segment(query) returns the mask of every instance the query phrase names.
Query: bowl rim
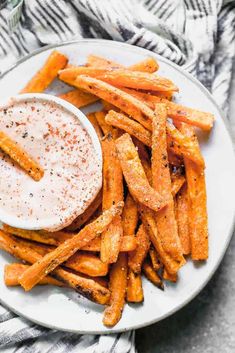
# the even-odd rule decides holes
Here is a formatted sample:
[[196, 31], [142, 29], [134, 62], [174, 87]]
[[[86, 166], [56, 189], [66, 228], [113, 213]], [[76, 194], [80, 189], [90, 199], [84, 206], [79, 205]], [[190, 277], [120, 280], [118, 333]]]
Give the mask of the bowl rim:
[[[99, 175], [99, 179], [97, 185], [96, 190], [94, 190], [93, 197], [87, 203], [85, 208], [80, 210], [80, 213], [76, 213], [76, 217], [87, 209], [97, 195], [100, 190], [102, 186], [102, 151], [99, 139], [94, 128], [89, 120], [83, 112], [79, 109], [70, 103], [56, 96], [50, 94], [40, 93], [25, 93], [9, 97], [0, 101], [0, 106], [11, 104], [11, 100], [12, 101], [17, 103], [23, 101], [27, 101], [29, 102], [33, 100], [44, 101], [56, 104], [57, 107], [62, 110], [63, 109], [72, 114], [79, 122], [86, 131], [91, 139], [91, 141], [98, 158], [100, 167]], [[5, 223], [13, 227], [19, 228], [27, 230], [35, 230], [46, 229], [49, 231], [53, 228], [58, 225], [54, 223], [54, 218], [50, 218], [49, 220], [37, 220], [39, 221], [22, 220], [4, 211], [0, 207], [0, 222]]]

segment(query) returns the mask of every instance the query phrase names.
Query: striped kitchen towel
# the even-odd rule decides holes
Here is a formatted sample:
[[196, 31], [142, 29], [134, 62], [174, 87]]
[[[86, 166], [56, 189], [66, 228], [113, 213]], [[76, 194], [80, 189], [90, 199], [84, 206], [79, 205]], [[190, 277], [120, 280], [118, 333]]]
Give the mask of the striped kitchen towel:
[[[15, 2], [19, 4], [14, 14], [10, 6], [2, 8], [0, 12], [0, 68], [1, 74], [5, 71], [20, 58], [42, 46], [68, 40], [83, 38], [102, 38], [116, 40], [143, 47], [164, 56], [187, 70], [197, 77], [212, 93], [215, 99], [222, 109], [226, 112], [232, 72], [232, 65], [235, 54], [235, 1], [227, 0], [27, 0]], [[79, 335], [51, 330], [35, 325], [24, 319], [18, 317], [0, 304], [0, 352], [33, 353], [73, 352], [100, 353], [120, 353], [135, 352], [134, 332], [103, 336], [85, 335]]]

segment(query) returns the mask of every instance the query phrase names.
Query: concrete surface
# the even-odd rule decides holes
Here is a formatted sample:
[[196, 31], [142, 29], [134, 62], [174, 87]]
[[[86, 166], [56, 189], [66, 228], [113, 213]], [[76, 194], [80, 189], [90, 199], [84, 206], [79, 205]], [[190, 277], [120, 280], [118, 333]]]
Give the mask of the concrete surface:
[[[156, 324], [136, 331], [136, 344], [138, 353], [213, 353], [221, 352], [224, 353], [235, 353], [235, 253], [235, 235], [219, 268], [211, 280], [201, 293], [190, 303], [177, 313], [166, 319]], [[233, 80], [230, 98], [230, 114], [229, 118], [232, 125], [233, 137], [235, 143], [235, 63], [234, 61]]]

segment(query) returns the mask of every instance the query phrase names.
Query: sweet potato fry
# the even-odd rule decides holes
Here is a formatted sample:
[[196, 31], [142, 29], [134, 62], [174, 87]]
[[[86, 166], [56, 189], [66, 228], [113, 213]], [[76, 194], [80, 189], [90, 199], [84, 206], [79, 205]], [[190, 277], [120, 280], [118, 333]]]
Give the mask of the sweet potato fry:
[[127, 258], [125, 253], [120, 253], [117, 262], [112, 265], [110, 272], [109, 289], [111, 293], [109, 306], [105, 309], [103, 321], [104, 325], [109, 327], [113, 326], [120, 320], [123, 309], [125, 302], [125, 298], [127, 283]]
[[103, 134], [102, 129], [101, 129], [99, 124], [98, 123], [96, 118], [95, 113], [90, 113], [86, 115], [88, 116], [87, 117], [90, 122], [93, 126], [99, 139], [100, 142], [103, 137]]
[[158, 271], [161, 267], [161, 262], [160, 262], [156, 251], [154, 247], [150, 247], [149, 251], [149, 255], [153, 269], [155, 270], [153, 271]]
[[58, 97], [67, 101], [72, 104], [78, 108], [84, 107], [97, 101], [98, 99], [97, 97], [93, 95], [78, 89], [74, 89], [62, 94], [58, 95]]
[[[20, 277], [29, 266], [29, 265], [22, 264], [18, 263], [12, 263], [4, 266], [4, 281], [7, 287], [8, 286], [16, 286], [20, 285], [19, 280]], [[43, 285], [48, 285], [46, 284], [62, 287], [66, 285], [62, 282], [50, 276], [46, 276], [43, 280], [38, 283], [38, 284]]]
[[[137, 245], [136, 240], [132, 235], [130, 236], [123, 236], [121, 239], [120, 248], [120, 252], [127, 252], [135, 250]], [[101, 248], [101, 239], [99, 238], [95, 238], [97, 239], [92, 240], [89, 244], [82, 248], [82, 250], [92, 251], [97, 252], [99, 252]]]
[[179, 167], [183, 166], [184, 164], [182, 156], [180, 155], [175, 154], [171, 147], [169, 149], [169, 144], [168, 146], [167, 150], [168, 156], [168, 160], [171, 165]]
[[20, 92], [21, 93], [40, 93], [44, 91], [57, 76], [58, 72], [65, 67], [68, 61], [67, 57], [61, 53], [57, 51], [53, 51], [50, 55], [46, 61], [44, 65]]
[[77, 252], [79, 253], [76, 253], [65, 262], [64, 265], [65, 266], [74, 270], [82, 273], [92, 277], [102, 276], [106, 276], [108, 272], [108, 266], [107, 264], [102, 262], [96, 255], [88, 253], [81, 252]]
[[145, 90], [166, 91], [178, 91], [178, 89], [171, 80], [146, 72], [134, 71], [119, 68], [115, 69], [108, 69], [89, 67], [81, 67], [68, 68], [60, 71], [59, 77], [62, 81], [71, 83], [73, 80], [76, 81], [77, 76], [85, 75], [99, 79], [115, 86], [122, 86], [137, 89]]
[[[120, 64], [102, 57], [93, 55], [89, 55], [87, 59], [87, 64], [86, 66], [90, 67], [90, 66], [94, 67], [103, 68], [107, 69], [124, 68], [124, 66]], [[127, 69], [132, 71], [136, 71], [147, 72], [152, 73], [158, 70], [159, 66], [155, 59], [151, 57], [147, 57], [147, 58], [128, 67]]]
[[147, 279], [150, 281], [159, 288], [163, 290], [164, 288], [164, 286], [162, 280], [157, 273], [153, 268], [149, 262], [149, 261], [146, 260], [143, 264], [143, 271]]
[[38, 282], [62, 263], [72, 256], [76, 251], [80, 249], [86, 245], [92, 240], [101, 234], [108, 226], [116, 216], [121, 214], [123, 206], [123, 202], [119, 202], [118, 204], [113, 206], [99, 217], [93, 222], [84, 227], [79, 233], [75, 235], [70, 239], [66, 241], [34, 264], [26, 271], [25, 271], [20, 280], [21, 285], [25, 290], [29, 290], [35, 286]]
[[122, 217], [123, 232], [123, 236], [134, 236], [138, 221], [138, 211], [136, 203], [133, 199], [131, 195], [128, 193], [126, 198], [123, 210]]
[[158, 118], [153, 120], [152, 152], [152, 164], [153, 186], [162, 198], [167, 198], [169, 201], [167, 207], [158, 212], [156, 216], [158, 235], [166, 252], [174, 259], [178, 261], [182, 264], [184, 263], [180, 241], [178, 236], [177, 225], [174, 212], [174, 202], [172, 194], [170, 173], [167, 155], [166, 128], [166, 118], [167, 118], [165, 105], [161, 105], [159, 104], [157, 108]]
[[[89, 299], [96, 302], [100, 304], [107, 304], [109, 300], [110, 294], [109, 290], [98, 283], [94, 280], [77, 274], [76, 275], [63, 269], [59, 267], [53, 271], [53, 276], [62, 281], [70, 287], [72, 288]], [[12, 237], [0, 230], [0, 248], [18, 258], [29, 263], [33, 264], [39, 262], [43, 260], [43, 256], [31, 248], [24, 245], [20, 242], [17, 241]], [[22, 275], [19, 280], [19, 283], [26, 272], [31, 269], [31, 265]], [[45, 275], [43, 278], [47, 276]]]
[[119, 133], [118, 129], [114, 128], [108, 124], [107, 123], [105, 120], [106, 113], [103, 111], [98, 111], [100, 112], [95, 112], [95, 117], [104, 135], [110, 133], [115, 140], [118, 137]]
[[202, 156], [196, 148], [194, 144], [190, 138], [175, 128], [171, 124], [167, 124], [167, 142], [169, 145], [169, 147], [173, 148], [176, 154], [182, 155], [187, 158], [191, 160], [200, 167], [204, 168], [205, 166], [204, 160]]
[[[116, 148], [114, 140], [109, 133], [102, 141], [103, 161], [103, 199], [102, 203], [103, 211], [111, 207], [111, 205], [115, 204], [123, 200], [123, 181], [122, 170], [117, 155]], [[120, 247], [121, 237], [122, 239], [123, 231], [121, 217], [117, 216], [112, 222], [107, 230], [102, 234], [101, 239], [101, 250], [100, 255], [103, 262], [113, 263], [117, 260]]]
[[175, 195], [176, 197], [176, 195], [180, 190], [185, 183], [185, 181], [186, 181], [184, 176], [182, 175], [175, 175], [177, 176], [172, 176], [171, 181], [171, 190], [173, 198]]
[[142, 283], [141, 274], [136, 274], [132, 271], [129, 268], [128, 274], [127, 289], [126, 294], [126, 298], [127, 302], [133, 302], [138, 303], [143, 301], [144, 300], [144, 296], [143, 292]]
[[168, 203], [168, 199], [166, 198], [159, 197], [159, 195], [149, 184], [147, 179], [142, 165], [135, 147], [129, 134], [126, 133], [116, 140], [116, 144], [118, 155], [120, 161], [124, 176], [128, 185], [129, 190], [134, 198], [136, 198], [139, 202], [156, 211], [158, 211]]
[[112, 110], [108, 112], [108, 113], [105, 117], [105, 119], [106, 123], [122, 130], [134, 136], [146, 145], [150, 147], [151, 145], [151, 132], [146, 129], [140, 124], [124, 115], [124, 114], [116, 112]]
[[173, 274], [170, 274], [164, 267], [163, 271], [163, 275], [162, 275], [164, 280], [170, 281], [171, 282], [175, 282], [173, 283], [177, 282], [178, 278], [178, 277], [177, 273]]
[[179, 192], [176, 196], [175, 209], [176, 217], [178, 228], [178, 232], [181, 243], [182, 248], [185, 255], [189, 254], [191, 248], [189, 232], [189, 222], [188, 215], [190, 211], [189, 210], [188, 203], [187, 186], [185, 183]]
[[166, 105], [167, 111], [167, 115], [175, 121], [182, 122], [189, 124], [202, 129], [206, 131], [210, 131], [213, 126], [214, 118], [213, 114], [186, 107], [169, 101], [169, 100], [159, 96], [159, 93], [163, 94], [166, 92], [158, 92], [158, 96], [149, 94], [150, 93], [145, 93], [131, 89], [126, 89], [125, 87], [124, 91], [132, 95], [147, 104], [151, 109], [155, 109], [156, 104], [162, 103]]
[[136, 235], [137, 245], [136, 249], [132, 252], [129, 253], [128, 261], [128, 265], [129, 267], [134, 273], [139, 274], [141, 273], [141, 268], [144, 260], [149, 250], [150, 246], [150, 242], [148, 234], [143, 225], [144, 224], [141, 224], [138, 231]]
[[7, 135], [2, 131], [0, 131], [0, 149], [4, 151], [10, 158], [18, 164], [22, 169], [26, 171], [28, 175], [34, 179], [35, 181], [39, 181], [43, 176], [44, 172], [42, 168], [33, 158], [29, 156], [27, 152], [25, 151], [15, 142]]
[[78, 229], [88, 221], [99, 207], [101, 205], [102, 201], [102, 191], [100, 191], [97, 195], [96, 197], [89, 207], [80, 215], [65, 229], [68, 229], [70, 231], [74, 231]]
[[135, 120], [139, 122], [145, 127], [149, 130], [151, 130], [151, 119], [154, 115], [154, 112], [146, 105], [134, 97], [120, 89], [117, 88], [107, 83], [85, 75], [82, 75], [77, 77], [74, 83], [75, 87], [81, 88], [89, 92], [110, 103], [119, 108], [123, 111], [128, 115], [129, 115]]
[[152, 185], [152, 174], [150, 157], [147, 150], [146, 146], [140, 141], [137, 139], [133, 138], [133, 141], [135, 145], [137, 148], [138, 154], [142, 165], [148, 181], [150, 185], [151, 187]]
[[15, 235], [19, 237], [33, 241], [50, 245], [55, 245], [55, 246], [59, 245], [65, 241], [66, 240], [70, 239], [73, 235], [74, 234], [62, 231], [54, 232], [38, 231], [26, 230], [18, 228], [12, 227], [6, 224], [3, 224], [3, 230], [8, 233]]
[[[191, 245], [191, 255], [193, 260], [206, 260], [208, 257], [208, 229], [207, 208], [206, 201], [207, 203], [206, 190], [205, 177], [204, 170], [196, 165], [189, 159], [185, 158], [185, 163], [186, 177], [188, 189], [188, 194], [189, 212], [188, 216], [189, 222], [189, 230]], [[186, 136], [192, 140], [192, 142], [197, 150], [197, 153], [200, 154], [199, 144], [193, 128], [187, 125], [182, 123], [181, 130]]]

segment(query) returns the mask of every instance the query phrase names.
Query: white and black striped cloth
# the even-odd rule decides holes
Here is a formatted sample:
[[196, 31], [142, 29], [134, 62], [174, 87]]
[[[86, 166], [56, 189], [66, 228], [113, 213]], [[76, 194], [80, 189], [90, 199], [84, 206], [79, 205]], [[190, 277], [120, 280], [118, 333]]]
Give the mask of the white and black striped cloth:
[[[227, 102], [232, 72], [232, 65], [235, 54], [235, 0], [229, 0], [61, 0], [25, 0], [22, 9], [21, 18], [18, 26], [13, 32], [9, 31], [7, 20], [8, 10], [4, 9], [0, 10], [0, 71], [3, 72], [16, 61], [39, 47], [72, 39], [87, 38], [102, 38], [116, 40], [143, 47], [164, 56], [177, 64], [182, 66], [198, 78], [212, 93], [225, 113], [227, 109]], [[0, 305], [0, 351], [5, 353], [9, 352], [26, 353], [65, 353], [69, 352], [104, 353], [135, 353], [134, 332], [130, 332], [106, 336], [80, 335], [58, 332], [38, 326], [18, 317]]]

